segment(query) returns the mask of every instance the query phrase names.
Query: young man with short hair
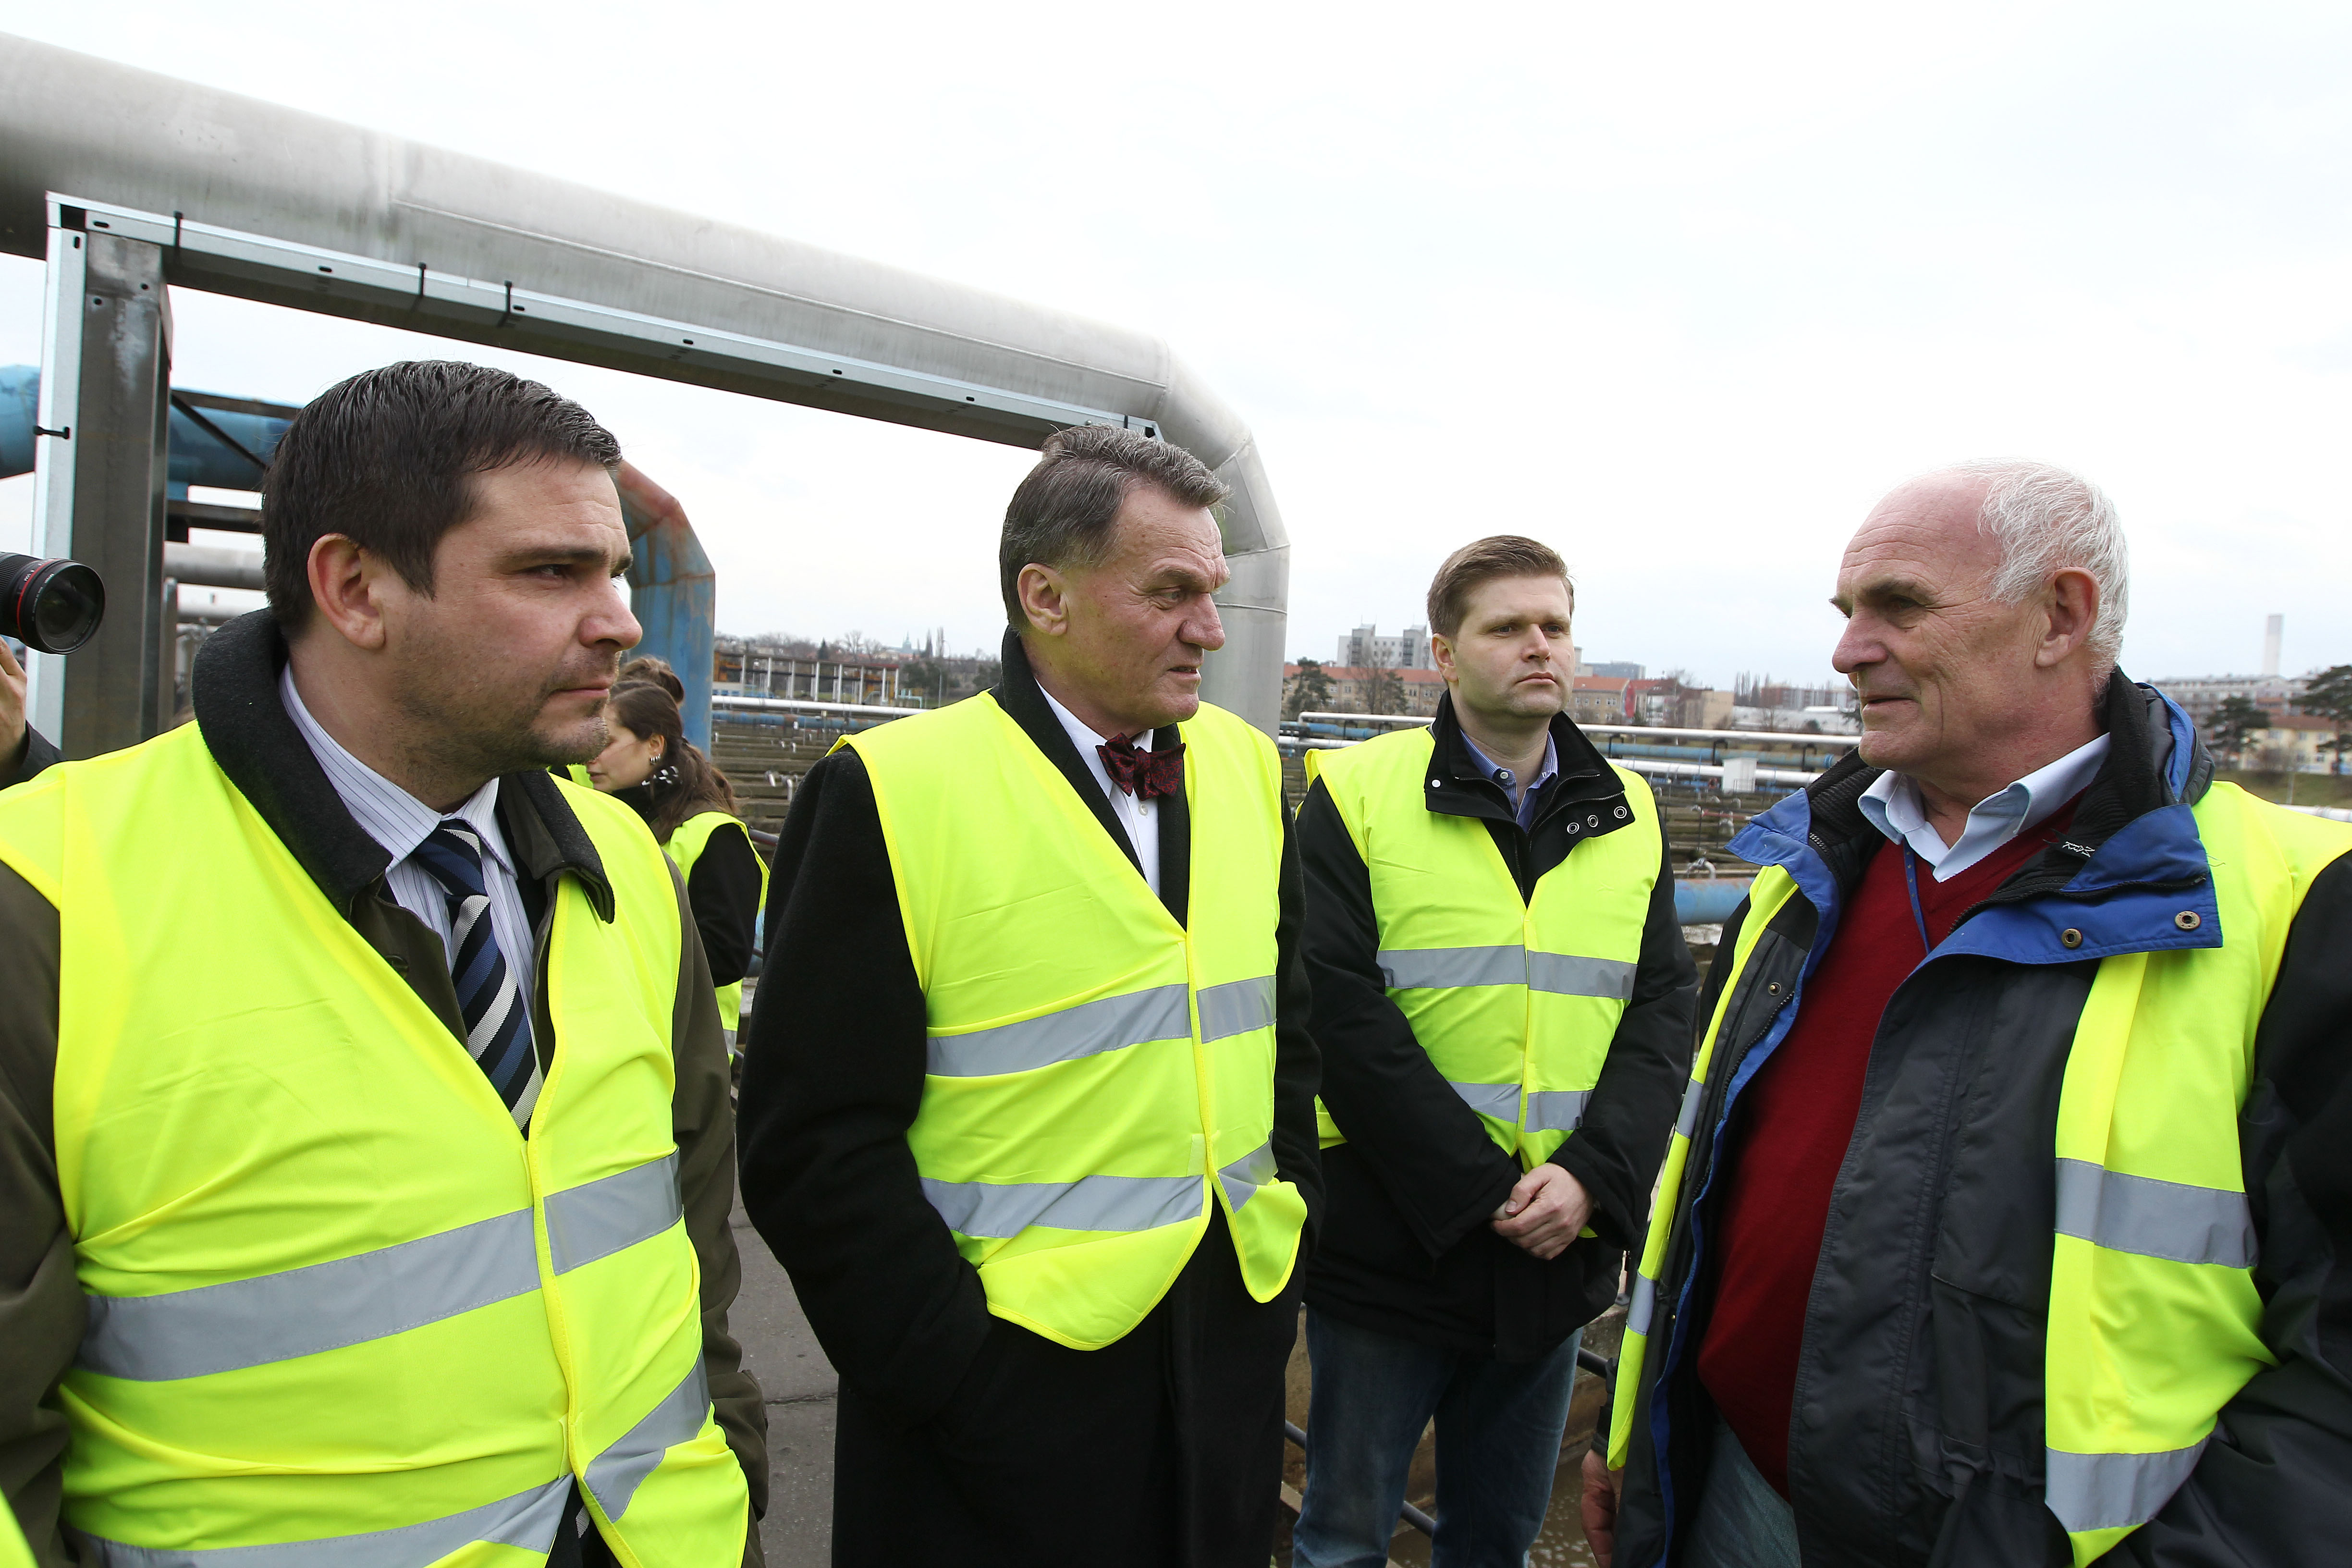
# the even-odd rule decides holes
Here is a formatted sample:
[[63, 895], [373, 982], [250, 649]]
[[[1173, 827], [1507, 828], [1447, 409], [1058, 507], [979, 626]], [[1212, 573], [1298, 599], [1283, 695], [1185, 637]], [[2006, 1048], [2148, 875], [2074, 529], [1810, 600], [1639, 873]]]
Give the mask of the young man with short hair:
[[726, 1324], [737, 1282], [727, 1063], [709, 977], [680, 880], [627, 807], [548, 775], [603, 748], [604, 694], [638, 629], [615, 583], [631, 555], [613, 478], [618, 446], [583, 410], [541, 385], [475, 365], [411, 362], [353, 376], [306, 406], [278, 446], [264, 492], [267, 609], [229, 623], [204, 646], [194, 670], [194, 722], [131, 749], [52, 767], [0, 800], [0, 1482], [41, 1563], [523, 1561], [723, 1568], [760, 1560], [753, 1519], [765, 1492], [764, 1405]]
[[1664, 836], [1648, 785], [1604, 760], [1563, 711], [1573, 677], [1572, 592], [1559, 555], [1531, 539], [1496, 535], [1457, 550], [1437, 572], [1426, 606], [1437, 665], [1448, 686], [1432, 725], [1309, 757], [1313, 781], [1297, 824], [1308, 887], [1307, 959], [1323, 1079], [1327, 1224], [1306, 1288], [1314, 1381], [1304, 1508], [1294, 1539], [1300, 1568], [1382, 1563], [1416, 1443], [1433, 1415], [1438, 1426], [1437, 1563], [1517, 1568], [1542, 1525], [1557, 1466], [1581, 1328], [1613, 1300], [1626, 1249], [1638, 1238], [1687, 1065], [1695, 972], [1676, 920]]

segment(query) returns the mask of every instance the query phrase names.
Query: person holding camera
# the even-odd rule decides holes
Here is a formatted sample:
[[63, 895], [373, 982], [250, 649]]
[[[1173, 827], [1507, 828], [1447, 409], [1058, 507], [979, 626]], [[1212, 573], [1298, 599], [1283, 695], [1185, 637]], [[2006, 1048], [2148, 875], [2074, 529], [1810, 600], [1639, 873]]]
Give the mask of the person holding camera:
[[62, 759], [56, 747], [30, 727], [26, 721], [27, 681], [25, 668], [5, 639], [0, 639], [0, 788], [28, 781], [44, 769]]
[[762, 1398], [727, 1326], [737, 1281], [728, 1068], [709, 973], [678, 877], [625, 807], [546, 772], [603, 751], [606, 691], [638, 628], [616, 584], [630, 554], [614, 478], [618, 446], [584, 410], [537, 384], [475, 365], [405, 363], [330, 388], [293, 419], [265, 480], [266, 609], [229, 623], [205, 644], [194, 669], [194, 721], [133, 748], [58, 765], [0, 796], [0, 1484], [40, 1563], [467, 1562], [512, 1552], [565, 1568], [615, 1562], [712, 1568], [756, 1562], [766, 1474]]

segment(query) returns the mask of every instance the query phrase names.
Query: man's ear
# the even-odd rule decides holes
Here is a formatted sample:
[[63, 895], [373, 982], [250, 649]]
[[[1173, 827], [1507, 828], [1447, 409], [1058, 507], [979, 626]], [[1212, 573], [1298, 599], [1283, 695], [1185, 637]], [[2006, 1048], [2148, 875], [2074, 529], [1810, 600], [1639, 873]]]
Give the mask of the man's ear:
[[1432, 633], [1431, 637], [1432, 653], [1436, 670], [1448, 682], [1455, 678], [1454, 650], [1450, 639], [1444, 635]]
[[389, 569], [385, 562], [346, 536], [328, 533], [313, 542], [307, 562], [307, 576], [318, 616], [352, 645], [368, 650], [381, 649], [388, 639], [382, 602], [383, 580]]
[[1067, 580], [1060, 570], [1034, 563], [1024, 566], [1016, 583], [1017, 594], [1030, 626], [1047, 636], [1061, 636], [1067, 630], [1069, 617]]
[[2034, 657], [2037, 668], [2055, 668], [2086, 645], [2101, 607], [2097, 584], [2086, 571], [2069, 569], [2055, 574], [2045, 594], [2046, 630]]

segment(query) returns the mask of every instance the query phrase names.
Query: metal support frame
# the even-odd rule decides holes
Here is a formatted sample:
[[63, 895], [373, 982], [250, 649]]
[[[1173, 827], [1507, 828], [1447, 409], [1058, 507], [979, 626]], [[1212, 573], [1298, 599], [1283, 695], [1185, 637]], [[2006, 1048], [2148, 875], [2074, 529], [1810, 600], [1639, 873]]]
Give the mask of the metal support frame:
[[137, 744], [170, 722], [176, 625], [166, 625], [163, 565], [172, 325], [163, 247], [138, 238], [57, 227], [50, 232], [39, 414], [37, 420], [35, 521], [41, 553], [79, 559], [97, 571], [108, 585], [109, 613], [99, 635], [69, 656], [34, 656], [30, 721], [72, 759]]
[[48, 196], [51, 226], [136, 238], [170, 250], [173, 283], [422, 332], [743, 392], [1017, 445], [1034, 446], [1056, 428], [1103, 424], [1160, 435], [1156, 420], [706, 326], [415, 265], [406, 265], [54, 192]]

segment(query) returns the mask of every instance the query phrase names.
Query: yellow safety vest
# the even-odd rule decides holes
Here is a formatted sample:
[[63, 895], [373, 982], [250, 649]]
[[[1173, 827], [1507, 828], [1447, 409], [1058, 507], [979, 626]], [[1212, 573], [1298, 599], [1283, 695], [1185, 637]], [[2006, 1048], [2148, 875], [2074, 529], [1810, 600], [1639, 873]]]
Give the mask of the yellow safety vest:
[[[721, 811], [710, 810], [690, 816], [675, 830], [665, 847], [678, 868], [682, 878], [690, 878], [695, 863], [708, 845], [711, 834], [723, 826], [742, 826], [739, 819]], [[739, 1026], [742, 985], [740, 979], [715, 989], [723, 1027], [732, 1047]], [[754, 858], [760, 868], [761, 900], [763, 904], [768, 878], [768, 868], [754, 847]]]
[[58, 1173], [89, 1327], [59, 1396], [72, 1430], [64, 1469], [65, 1518], [103, 1563], [143, 1563], [222, 1549], [267, 1547], [284, 1560], [406, 1568], [545, 1556], [574, 1483], [624, 1563], [732, 1568], [749, 1528], [747, 1483], [712, 1416], [702, 1368], [698, 1268], [681, 1217], [672, 1125], [671, 1023], [681, 936], [670, 874], [642, 825], [622, 804], [559, 784], [600, 855], [614, 902], [608, 917], [572, 877], [554, 892], [544, 984], [556, 1049], [526, 1138], [460, 1041], [350, 924], [215, 763], [194, 724], [132, 749], [58, 767], [0, 798], [0, 857], [58, 909], [61, 931], [55, 1121]]
[[1182, 728], [1186, 799], [1192, 818], [1190, 921], [1179, 925], [1054, 764], [985, 694], [846, 737], [869, 774], [927, 1015], [928, 1079], [909, 1139], [926, 1194], [982, 1278], [992, 1313], [1074, 1349], [1099, 1349], [1129, 1333], [1165, 1294], [1206, 1230], [1210, 1202], [1223, 1206], [1247, 1289], [1263, 1302], [1288, 1281], [1306, 1214], [1302, 1194], [1277, 1175], [1271, 1144], [1282, 811], [1279, 760], [1270, 742], [1233, 715], [1205, 705]]
[[[1307, 776], [1320, 778], [1369, 874], [1387, 994], [1411, 1025], [1416, 1040], [1501, 1149], [1530, 1169], [1547, 1160], [1578, 1126], [1633, 990], [1648, 910], [1664, 858], [1653, 792], [1640, 777], [1619, 768], [1626, 800], [1566, 824], [1580, 837], [1606, 808], [1618, 818], [1540, 879], [1526, 901], [1483, 820], [1427, 809], [1434, 738], [1427, 728], [1386, 734], [1346, 750], [1307, 752]], [[1325, 1113], [1325, 1145], [1345, 1138]]]
[[[2045, 1345], [2045, 1501], [2068, 1534], [2077, 1568], [2101, 1556], [2158, 1511], [2193, 1470], [2224, 1404], [2273, 1358], [2259, 1335], [2262, 1303], [2252, 1276], [2256, 1245], [2236, 1125], [2252, 1078], [2256, 1034], [2294, 916], [2314, 877], [2352, 847], [2352, 828], [2274, 807], [2219, 782], [2192, 808], [2211, 872], [2223, 941], [2220, 946], [2125, 953], [2102, 959], [2073, 1037], [2057, 1112], [2054, 1261]], [[1621, 1357], [1608, 1462], [1625, 1464], [1654, 1303], [1694, 1129], [1688, 1110], [1670, 1142]], [[1759, 873], [1725, 987], [1696, 1058], [1686, 1108], [1697, 1105], [1729, 1003], [1759, 940], [1797, 886], [1776, 866]]]

